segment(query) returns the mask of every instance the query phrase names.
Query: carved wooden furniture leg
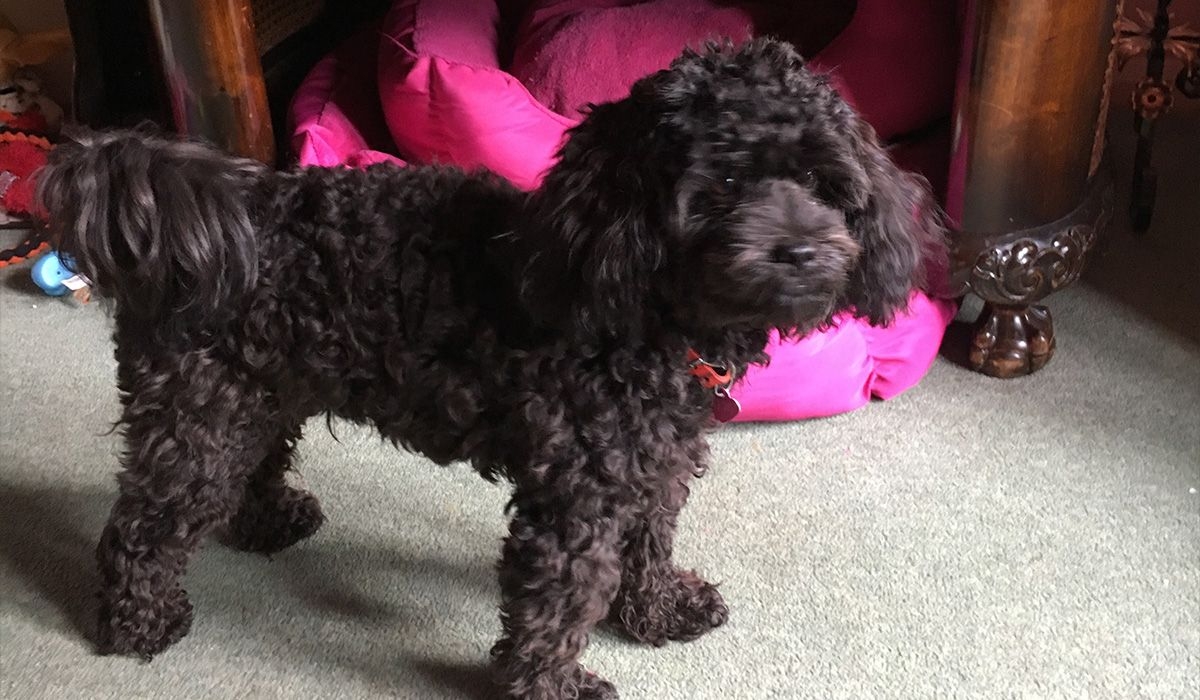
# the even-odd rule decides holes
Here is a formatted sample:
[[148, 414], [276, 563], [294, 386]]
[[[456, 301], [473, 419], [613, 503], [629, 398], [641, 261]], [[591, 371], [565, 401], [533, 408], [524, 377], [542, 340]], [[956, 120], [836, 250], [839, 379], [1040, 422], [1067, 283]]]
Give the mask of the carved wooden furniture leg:
[[1052, 320], [1048, 308], [1040, 304], [1026, 307], [1010, 306], [989, 306], [983, 324], [973, 337], [969, 357], [973, 366], [977, 368], [987, 366], [994, 367], [997, 374], [1010, 375], [1027, 374], [1043, 367], [1050, 359], [1055, 348]]
[[1090, 181], [1081, 205], [1065, 217], [1040, 227], [1013, 232], [1002, 237], [986, 238], [960, 232], [955, 251], [954, 268], [966, 272], [966, 286], [987, 302], [971, 342], [968, 359], [972, 367], [989, 375], [1008, 378], [1028, 374], [1042, 368], [1052, 357], [1056, 344], [1050, 309], [1037, 303], [1053, 292], [1074, 282], [1082, 273], [1086, 256], [1109, 221], [1113, 210], [1114, 189], [1110, 169], [1102, 166]]
[[1038, 301], [1076, 280], [1113, 203], [1107, 169], [1101, 165], [1112, 62], [1111, 48], [1118, 1], [1051, 3], [1041, 0], [967, 0], [965, 38], [955, 104], [955, 138], [946, 207], [957, 228], [953, 245], [952, 278], [957, 289], [975, 293], [987, 302], [968, 355], [972, 368], [989, 375], [1006, 378], [1032, 373], [1047, 364], [1056, 346], [1050, 311]]
[[205, 138], [235, 153], [273, 164], [275, 145], [263, 76], [253, 29], [250, 0], [147, 0], [167, 86], [176, 129], [181, 133]]

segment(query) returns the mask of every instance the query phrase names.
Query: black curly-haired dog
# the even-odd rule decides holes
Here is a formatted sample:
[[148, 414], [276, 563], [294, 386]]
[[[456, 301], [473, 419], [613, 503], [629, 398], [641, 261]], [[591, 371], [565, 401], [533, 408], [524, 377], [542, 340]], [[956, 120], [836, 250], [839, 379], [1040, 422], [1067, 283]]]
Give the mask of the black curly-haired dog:
[[509, 696], [528, 698], [611, 698], [616, 690], [577, 662], [593, 627], [606, 618], [633, 637], [652, 644], [692, 639], [725, 622], [728, 610], [715, 587], [672, 561], [672, 538], [691, 478], [704, 472], [720, 372], [694, 360], [741, 370], [761, 361], [770, 328], [797, 335], [819, 327], [844, 308], [882, 323], [903, 305], [943, 237], [923, 184], [894, 167], [871, 131], [787, 43], [758, 41], [686, 53], [669, 68], [639, 81], [624, 100], [596, 106], [571, 135], [539, 190], [525, 195], [491, 175], [438, 167], [274, 170], [197, 145], [128, 132], [94, 134], [56, 149], [40, 186], [55, 242], [115, 305], [115, 337], [126, 446], [118, 499], [97, 549], [102, 576], [100, 631], [103, 649], [150, 657], [187, 634], [193, 613], [179, 578], [203, 537], [220, 529], [235, 547], [272, 553], [314, 533], [324, 520], [316, 498], [284, 483], [305, 419], [323, 412], [374, 426], [386, 437], [441, 464], [465, 459], [487, 478], [511, 481], [513, 518], [500, 565], [503, 635], [492, 651], [499, 682]]

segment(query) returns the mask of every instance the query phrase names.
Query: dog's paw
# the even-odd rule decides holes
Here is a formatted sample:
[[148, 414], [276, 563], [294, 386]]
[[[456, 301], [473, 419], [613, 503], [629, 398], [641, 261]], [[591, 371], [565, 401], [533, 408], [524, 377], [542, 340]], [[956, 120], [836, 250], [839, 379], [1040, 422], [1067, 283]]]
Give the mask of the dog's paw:
[[618, 700], [619, 695], [614, 685], [595, 674], [584, 670], [584, 677], [576, 687], [576, 696], [581, 700]]
[[618, 700], [619, 696], [615, 686], [579, 664], [575, 664], [572, 668], [560, 674], [543, 674], [531, 680], [521, 679], [514, 679], [502, 684], [508, 688], [503, 697], [514, 700]]
[[679, 641], [690, 641], [717, 627], [722, 625], [728, 620], [728, 608], [722, 596], [714, 585], [705, 581], [693, 572], [681, 572], [677, 598], [671, 625], [668, 630], [668, 639]]
[[318, 500], [311, 493], [289, 487], [272, 492], [271, 497], [248, 498], [240, 510], [230, 522], [223, 540], [229, 546], [243, 551], [267, 554], [274, 554], [314, 534], [324, 524], [324, 516]]
[[194, 611], [183, 590], [178, 590], [160, 600], [145, 602], [124, 598], [102, 604], [98, 614], [98, 649], [101, 654], [132, 655], [147, 661], [183, 638], [190, 630]]
[[716, 586], [705, 581], [692, 571], [679, 571], [671, 581], [644, 591], [623, 592], [614, 603], [609, 617], [610, 621], [635, 640], [658, 646], [669, 641], [690, 641], [725, 623], [728, 618], [728, 609]]

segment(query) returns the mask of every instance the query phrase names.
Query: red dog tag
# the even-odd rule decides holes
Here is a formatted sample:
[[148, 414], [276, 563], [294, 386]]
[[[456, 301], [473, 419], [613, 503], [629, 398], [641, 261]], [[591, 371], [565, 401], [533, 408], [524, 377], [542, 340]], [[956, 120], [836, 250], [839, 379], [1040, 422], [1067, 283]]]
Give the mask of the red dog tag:
[[715, 392], [713, 403], [713, 414], [716, 419], [723, 423], [733, 420], [740, 412], [741, 408], [739, 402], [731, 396], [722, 388], [718, 388]]

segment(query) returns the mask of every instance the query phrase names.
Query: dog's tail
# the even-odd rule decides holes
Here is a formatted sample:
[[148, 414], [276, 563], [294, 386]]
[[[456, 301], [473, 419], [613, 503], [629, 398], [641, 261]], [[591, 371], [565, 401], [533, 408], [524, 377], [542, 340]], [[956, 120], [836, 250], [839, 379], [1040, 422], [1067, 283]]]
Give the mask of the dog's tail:
[[114, 300], [120, 311], [154, 319], [176, 314], [191, 318], [210, 318], [254, 285], [258, 268], [256, 240], [249, 207], [250, 186], [268, 170], [261, 163], [232, 157], [202, 144], [156, 137], [140, 131], [114, 131], [79, 134], [54, 149], [38, 177], [38, 197], [50, 225], [50, 241], [61, 251], [68, 266], [88, 277], [99, 293]]

